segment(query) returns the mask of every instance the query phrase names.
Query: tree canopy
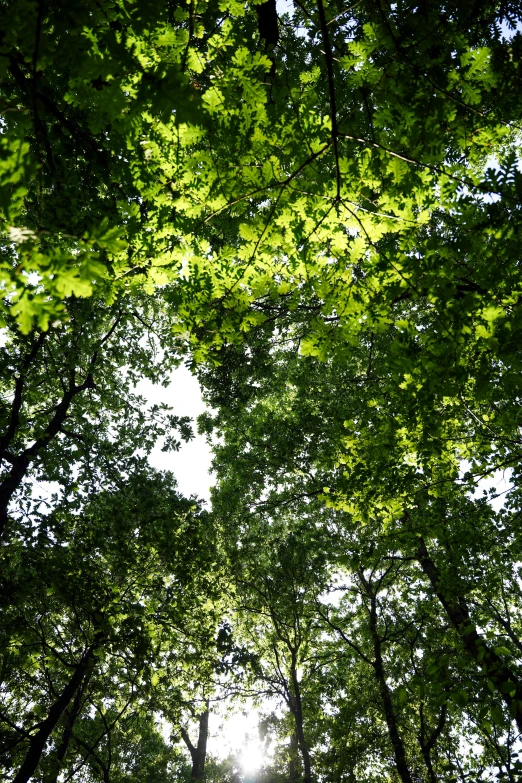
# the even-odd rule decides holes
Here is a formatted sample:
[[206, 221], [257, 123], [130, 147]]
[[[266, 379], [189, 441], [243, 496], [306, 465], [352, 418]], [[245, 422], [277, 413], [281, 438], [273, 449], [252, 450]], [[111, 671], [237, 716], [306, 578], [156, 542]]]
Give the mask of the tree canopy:
[[[247, 781], [234, 759], [216, 758], [206, 747], [217, 705], [256, 701], [271, 754], [255, 779], [261, 783], [522, 781], [521, 446], [521, 251], [522, 7], [517, 0], [440, 2], [220, 0], [151, 3], [147, 0], [8, 0], [0, 5], [0, 557], [1, 561], [0, 762], [5, 780], [50, 782]], [[213, 446], [215, 479], [211, 505], [180, 495], [173, 475], [150, 467], [147, 456], [159, 441], [166, 452], [194, 437], [190, 420], [167, 405], [149, 405], [134, 389], [142, 378], [167, 386], [173, 369], [185, 361], [197, 375], [208, 407], [197, 426]], [[36, 482], [52, 487], [43, 498]]]

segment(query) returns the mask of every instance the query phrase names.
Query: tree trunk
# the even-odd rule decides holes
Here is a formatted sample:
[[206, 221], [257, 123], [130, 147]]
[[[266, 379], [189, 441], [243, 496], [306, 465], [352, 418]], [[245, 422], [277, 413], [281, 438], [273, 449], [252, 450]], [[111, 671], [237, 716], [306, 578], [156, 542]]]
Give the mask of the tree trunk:
[[15, 457], [10, 458], [12, 467], [9, 473], [0, 484], [0, 538], [2, 537], [9, 519], [8, 511], [10, 502], [14, 494], [21, 484], [31, 464], [38, 455], [39, 450], [46, 448], [48, 444], [58, 434], [66, 419], [73, 399], [77, 394], [92, 386], [93, 380], [89, 374], [85, 381], [79, 387], [73, 383], [70, 388], [64, 394], [44, 432], [31, 446]]
[[74, 724], [80, 712], [82, 704], [81, 704], [83, 695], [88, 684], [92, 673], [92, 667], [90, 667], [86, 673], [81, 684], [76, 693], [71, 711], [66, 716], [66, 723], [62, 733], [62, 737], [49, 771], [44, 777], [44, 783], [57, 783], [66, 753], [72, 736]]
[[437, 777], [434, 771], [431, 758], [431, 752], [444, 728], [446, 722], [447, 712], [447, 706], [443, 704], [437, 725], [431, 734], [428, 740], [426, 740], [426, 730], [423, 707], [421, 702], [419, 714], [421, 727], [418, 737], [422, 754], [428, 773], [430, 783], [437, 783]]
[[33, 344], [30, 352], [26, 355], [21, 368], [16, 378], [13, 399], [7, 428], [4, 434], [0, 438], [0, 465], [4, 460], [11, 462], [11, 455], [7, 452], [15, 435], [20, 422], [20, 413], [22, 406], [27, 371], [36, 358], [39, 350], [45, 341], [47, 333], [41, 332], [38, 338]]
[[82, 383], [77, 385], [75, 381], [75, 372], [71, 375], [69, 387], [65, 390], [61, 399], [55, 408], [54, 415], [48, 423], [45, 430], [32, 445], [17, 455], [11, 455], [8, 451], [8, 447], [15, 436], [19, 423], [19, 416], [21, 408], [25, 381], [25, 373], [34, 359], [45, 338], [45, 333], [42, 333], [33, 347], [31, 352], [25, 359], [20, 375], [15, 384], [15, 391], [8, 428], [4, 436], [0, 438], [0, 460], [4, 460], [10, 463], [12, 467], [9, 473], [0, 484], [0, 538], [2, 537], [9, 520], [9, 504], [14, 494], [21, 484], [31, 464], [37, 457], [40, 450], [46, 448], [48, 444], [60, 431], [66, 420], [73, 399], [77, 395], [90, 388], [95, 388], [93, 372], [98, 359], [99, 350], [110, 338], [121, 319], [121, 312], [109, 330], [102, 339], [90, 359], [88, 372]]
[[377, 613], [376, 594], [369, 592], [369, 585], [363, 581], [370, 598], [370, 630], [374, 651], [374, 670], [383, 706], [389, 737], [393, 748], [396, 767], [402, 783], [413, 783], [411, 775], [407, 764], [404, 746], [398, 728], [390, 691], [386, 681], [382, 653], [382, 641], [377, 629]]
[[510, 710], [520, 732], [522, 732], [522, 683], [519, 677], [513, 673], [502, 658], [488, 644], [484, 637], [478, 633], [474, 624], [471, 619], [468, 607], [465, 600], [460, 596], [448, 596], [443, 584], [440, 571], [430, 556], [424, 540], [422, 539], [416, 554], [417, 559], [429, 580], [451, 623], [460, 636], [467, 652], [471, 655], [482, 671], [486, 675]]
[[289, 779], [290, 783], [297, 783], [299, 777], [298, 760], [298, 752], [299, 752], [297, 735], [295, 730], [291, 733], [290, 744], [290, 751], [289, 774]]
[[204, 781], [208, 735], [209, 713], [209, 700], [207, 699], [205, 703], [205, 711], [199, 715], [199, 726], [197, 746], [193, 746], [187, 731], [182, 726], [181, 731], [182, 737], [191, 755], [192, 760], [191, 781]]
[[27, 783], [37, 769], [42, 753], [52, 732], [77, 691], [93, 663], [96, 646], [92, 645], [85, 653], [80, 662], [76, 667], [69, 681], [60, 695], [52, 705], [46, 718], [39, 725], [39, 729], [32, 738], [25, 758], [12, 783]]
[[303, 763], [303, 783], [311, 783], [312, 780], [310, 755], [304, 734], [303, 717], [302, 705], [299, 682], [295, 666], [291, 667], [292, 692], [290, 695], [290, 704], [295, 722], [297, 740]]

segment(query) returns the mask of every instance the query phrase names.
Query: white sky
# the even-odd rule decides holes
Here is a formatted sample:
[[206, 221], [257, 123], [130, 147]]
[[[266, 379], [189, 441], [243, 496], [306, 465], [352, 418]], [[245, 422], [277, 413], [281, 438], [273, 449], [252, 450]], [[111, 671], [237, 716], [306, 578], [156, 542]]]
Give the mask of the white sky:
[[178, 416], [190, 416], [193, 420], [194, 440], [182, 444], [178, 452], [162, 452], [159, 444], [151, 453], [149, 461], [152, 466], [160, 470], [170, 470], [176, 478], [180, 492], [187, 497], [194, 495], [209, 501], [210, 491], [213, 480], [210, 474], [211, 454], [210, 449], [204, 437], [197, 435], [196, 428], [196, 417], [206, 410], [202, 399], [199, 383], [186, 367], [182, 365], [173, 371], [171, 384], [167, 387], [157, 386], [146, 380], [140, 381], [136, 388], [136, 392], [145, 397], [150, 404], [158, 403], [166, 403], [173, 408], [173, 413]]
[[257, 710], [250, 704], [237, 705], [237, 711], [224, 717], [220, 716], [219, 709], [210, 714], [208, 750], [213, 756], [223, 759], [230, 756], [235, 758], [239, 767], [247, 779], [250, 775], [254, 774], [273, 753], [272, 747], [265, 748], [260, 738], [258, 729], [259, 717]]

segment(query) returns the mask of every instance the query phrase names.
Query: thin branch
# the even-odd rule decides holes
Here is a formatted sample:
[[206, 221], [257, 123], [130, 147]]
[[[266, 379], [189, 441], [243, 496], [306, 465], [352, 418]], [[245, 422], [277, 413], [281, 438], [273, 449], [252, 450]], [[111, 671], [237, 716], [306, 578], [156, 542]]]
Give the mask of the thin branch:
[[317, 0], [317, 5], [319, 16], [321, 29], [321, 33], [327, 69], [328, 81], [328, 86], [332, 132], [332, 137], [336, 166], [336, 199], [339, 200], [341, 193], [341, 175], [339, 163], [337, 114], [335, 91], [335, 87], [333, 71], [333, 58], [324, 9], [322, 0]]

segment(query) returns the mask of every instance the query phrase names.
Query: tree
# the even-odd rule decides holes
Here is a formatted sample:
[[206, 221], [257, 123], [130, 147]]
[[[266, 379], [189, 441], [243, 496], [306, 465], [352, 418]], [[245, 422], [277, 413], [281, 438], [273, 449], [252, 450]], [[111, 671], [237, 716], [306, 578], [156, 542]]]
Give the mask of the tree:
[[182, 738], [190, 753], [192, 761], [191, 775], [190, 776], [191, 781], [200, 781], [204, 779], [205, 771], [205, 766], [207, 751], [209, 712], [209, 702], [208, 698], [203, 706], [203, 711], [197, 716], [198, 728], [198, 735], [196, 745], [193, 744], [187, 731], [184, 727], [181, 727]]
[[[282, 699], [292, 718], [291, 735], [296, 745], [289, 761], [297, 773], [298, 755], [304, 783], [312, 783], [312, 760], [305, 728], [305, 698], [309, 686], [309, 650], [316, 628], [314, 612], [309, 611], [310, 593], [318, 588], [313, 575], [317, 569], [320, 580], [322, 553], [315, 560], [309, 551], [310, 542], [301, 543], [299, 539], [310, 534], [304, 526], [290, 531], [283, 520], [276, 520], [270, 531], [255, 530], [241, 540], [241, 556], [237, 568], [238, 615], [243, 632], [259, 658], [260, 668], [253, 671], [268, 694], [273, 694]], [[261, 559], [255, 551], [261, 540], [269, 548], [270, 558]]]
[[160, 383], [168, 379], [170, 370], [180, 361], [160, 303], [153, 297], [136, 297], [130, 303], [120, 300], [107, 307], [95, 300], [68, 302], [68, 323], [58, 324], [46, 332], [38, 330], [22, 336], [13, 322], [5, 332], [1, 356], [0, 377], [3, 399], [0, 411], [0, 536], [11, 537], [16, 527], [16, 520], [25, 504], [17, 504], [18, 514], [10, 516], [11, 504], [29, 478], [58, 482], [65, 492], [86, 490], [135, 469], [141, 463], [135, 452], [148, 453], [158, 438], [167, 435], [166, 448], [178, 448], [179, 442], [172, 433], [177, 428], [185, 441], [192, 436], [188, 420], [174, 416], [166, 405], [143, 409], [133, 388], [138, 379], [145, 377]]
[[[3, 87], [9, 136], [5, 151], [6, 221], [20, 250], [6, 245], [6, 285], [15, 292], [14, 310], [28, 330], [34, 316], [46, 324], [65, 294], [89, 295], [96, 280], [133, 280], [139, 285], [177, 281], [180, 329], [191, 328], [200, 353], [209, 342], [218, 346], [264, 316], [249, 304], [277, 300], [309, 306], [312, 326], [306, 350], [328, 356], [331, 340], [343, 342], [362, 330], [385, 331], [397, 300], [418, 306], [425, 302], [441, 334], [436, 343], [426, 335], [426, 347], [441, 360], [441, 339], [454, 349], [476, 318], [481, 326], [476, 338], [481, 345], [494, 325], [515, 324], [508, 314], [518, 299], [514, 244], [518, 223], [518, 177], [510, 142], [521, 111], [516, 89], [518, 34], [506, 41], [500, 23], [514, 26], [518, 5], [430, 3], [424, 10], [406, 2], [389, 9], [369, 1], [356, 6], [305, 4], [276, 20], [272, 7], [227, 5], [222, 11], [205, 2], [187, 11], [145, 3], [131, 12], [121, 4], [84, 5], [64, 16], [59, 7], [18, 0], [5, 8], [2, 50], [7, 73]], [[37, 270], [43, 281], [40, 289], [15, 273], [22, 256], [25, 271]], [[415, 336], [415, 322], [402, 315], [404, 339]], [[502, 278], [492, 276], [490, 258], [502, 258]], [[513, 335], [504, 335], [503, 348], [511, 357]], [[77, 160], [72, 170], [62, 171], [62, 161]], [[278, 42], [270, 57], [260, 51]], [[85, 193], [85, 204], [77, 203], [77, 192]], [[455, 239], [455, 224], [466, 228]], [[487, 167], [493, 157], [500, 168]]]
[[[157, 732], [154, 715], [171, 714], [177, 697], [177, 711], [183, 706], [179, 695], [194, 679], [205, 678], [206, 659], [212, 660], [212, 649], [200, 639], [213, 636], [219, 612], [211, 600], [217, 572], [211, 534], [211, 519], [192, 502], [178, 496], [171, 476], [149, 473], [122, 482], [119, 491], [108, 491], [90, 499], [84, 509], [69, 509], [66, 503], [41, 520], [38, 537], [18, 550], [25, 566], [22, 573], [14, 557], [5, 581], [10, 590], [4, 593], [3, 656], [2, 671], [6, 698], [1, 717], [7, 731], [4, 752], [8, 749], [7, 767], [16, 770], [16, 782], [28, 781], [39, 767], [52, 780], [62, 771], [74, 775], [88, 763], [96, 780], [99, 767], [105, 776], [118, 757], [121, 742], [127, 745], [131, 738], [119, 726], [136, 720], [144, 732]], [[170, 683], [171, 697], [155, 693], [161, 681]]]
[[[382, 422], [371, 413], [382, 365], [379, 343], [353, 350], [343, 366], [339, 360], [322, 365], [298, 354], [293, 336], [299, 325], [272, 339], [270, 332], [261, 330], [249, 346], [228, 349], [221, 367], [200, 372], [216, 416], [202, 419], [202, 428], [216, 427], [219, 435], [215, 464], [219, 479], [213, 507], [234, 526], [234, 540], [247, 541], [253, 528], [266, 529], [267, 520], [283, 512], [301, 520], [315, 507], [318, 540], [316, 547], [325, 557], [323, 569], [338, 569], [357, 585], [363, 611], [350, 631], [332, 619], [331, 611], [319, 610], [326, 629], [337, 634], [331, 648], [345, 647], [368, 667], [363, 694], [367, 704], [372, 678], [378, 687], [374, 696], [389, 737], [374, 758], [391, 742], [400, 779], [433, 779], [465, 765], [448, 725], [485, 749], [472, 774], [484, 775], [492, 762], [505, 775], [505, 750], [486, 761], [491, 744], [487, 736], [493, 721], [505, 731], [499, 747], [511, 743], [509, 721], [518, 722], [518, 684], [520, 675], [515, 635], [509, 636], [508, 618], [516, 611], [516, 603], [505, 600], [503, 569], [507, 569], [506, 583], [516, 582], [519, 540], [515, 511], [494, 512], [486, 499], [472, 499], [473, 477], [461, 481], [446, 469], [444, 482], [429, 484], [429, 462], [438, 445], [425, 455], [424, 471], [400, 458], [404, 444], [388, 437], [389, 430], [396, 432], [395, 420]], [[389, 585], [387, 628], [398, 647], [394, 668], [397, 685], [390, 691], [386, 656], [389, 633], [379, 630], [379, 591], [399, 570], [406, 586], [400, 600], [394, 597], [397, 586]], [[341, 757], [358, 780], [371, 771], [361, 771], [358, 758], [343, 751]], [[325, 718], [320, 727], [323, 743], [333, 742], [332, 719]], [[451, 664], [449, 670], [440, 667], [432, 656], [441, 635], [444, 641], [440, 656]], [[401, 726], [403, 706], [410, 714], [412, 699], [417, 706], [416, 726], [410, 719]], [[268, 551], [268, 568], [277, 569], [278, 547]], [[335, 687], [345, 689], [353, 676], [349, 668], [340, 667], [345, 679]], [[358, 437], [346, 437], [346, 419], [351, 430], [357, 420]], [[468, 436], [467, 420], [460, 420], [461, 438]], [[368, 352], [373, 351], [372, 375], [367, 371]], [[326, 697], [322, 692], [317, 701], [324, 710]], [[434, 681], [429, 692], [424, 684], [427, 678]], [[483, 612], [490, 601], [498, 608]], [[446, 715], [451, 702], [452, 723]], [[316, 631], [312, 644], [320, 647]], [[367, 706], [362, 718], [370, 719]], [[510, 764], [516, 760], [509, 750]]]
[[[234, 677], [248, 659], [252, 686], [264, 688], [271, 670], [289, 713], [276, 719], [290, 778], [321, 781], [332, 767], [338, 780], [516, 779], [522, 696], [519, 596], [520, 402], [520, 120], [518, 2], [342, 3], [302, 2], [280, 15], [273, 3], [191, 2], [187, 8], [104, 1], [77, 5], [14, 0], [2, 7], [0, 49], [4, 122], [0, 168], [2, 316], [5, 327], [0, 517], [6, 578], [6, 640], [20, 650], [20, 661], [6, 663], [7, 743], [20, 781], [40, 767], [50, 780], [64, 764], [94, 778], [150, 773], [148, 753], [133, 766], [131, 740], [120, 719], [121, 698], [135, 706], [131, 723], [168, 775], [177, 754], [139, 710], [149, 706], [182, 730], [189, 705], [205, 705], [222, 674]], [[140, 450], [173, 426], [188, 438], [187, 424], [164, 409], [145, 419], [130, 390], [139, 374], [162, 378], [161, 361], [148, 365], [159, 345], [167, 370], [185, 348], [215, 410], [200, 423], [204, 432], [216, 431], [216, 489], [208, 538], [190, 528], [184, 571], [159, 514], [136, 557], [126, 538], [110, 548], [119, 526], [133, 542], [135, 513], [124, 500], [134, 486], [161, 506], [155, 487], [178, 509], [170, 488], [147, 473]], [[502, 510], [492, 508], [480, 480], [507, 468], [513, 481]], [[80, 552], [93, 564], [93, 582], [76, 583], [85, 603], [76, 608], [65, 581]], [[63, 496], [50, 501], [47, 517], [28, 492], [35, 477], [60, 481]], [[32, 595], [22, 576], [26, 566], [51, 583], [61, 575], [58, 592]], [[216, 592], [228, 607], [232, 636], [248, 655], [222, 650], [223, 616]], [[201, 778], [206, 728], [200, 716], [201, 753], [188, 736], [194, 777]], [[142, 564], [145, 596], [126, 606], [126, 590]], [[152, 605], [159, 630], [153, 641], [142, 615]], [[121, 591], [112, 605], [103, 556]], [[123, 629], [119, 649], [108, 624], [117, 614]], [[62, 538], [60, 525], [81, 530], [81, 542]], [[321, 598], [335, 593], [336, 578], [347, 584], [339, 603]], [[108, 707], [100, 696], [117, 681], [121, 687]], [[156, 693], [162, 678], [177, 685]], [[35, 724], [26, 691], [38, 709]], [[89, 607], [99, 591], [104, 606]], [[160, 333], [146, 348], [142, 336]], [[177, 670], [177, 650], [188, 671]]]

